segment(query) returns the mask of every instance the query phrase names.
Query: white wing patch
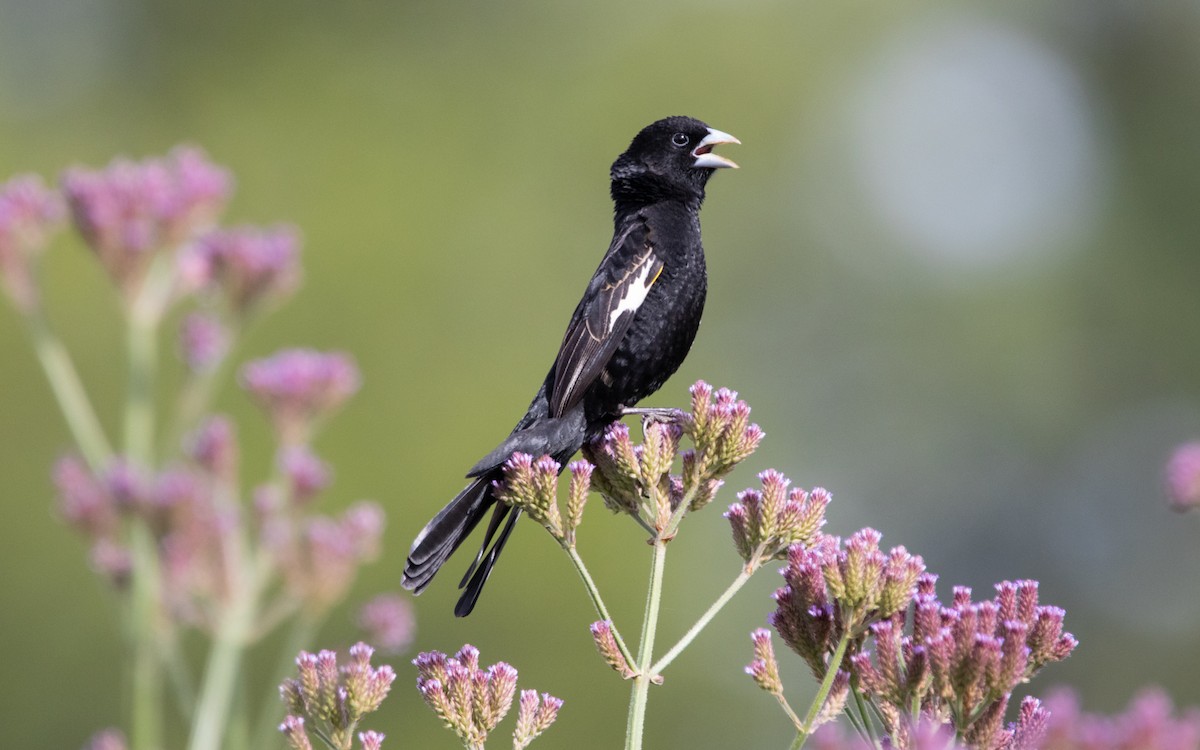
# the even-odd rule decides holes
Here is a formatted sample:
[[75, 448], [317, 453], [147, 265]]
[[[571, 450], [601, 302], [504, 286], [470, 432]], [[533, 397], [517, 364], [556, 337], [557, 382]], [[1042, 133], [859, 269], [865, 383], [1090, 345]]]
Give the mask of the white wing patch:
[[657, 277], [651, 278], [652, 264], [649, 258], [642, 264], [637, 276], [627, 288], [624, 296], [610, 313], [608, 323], [608, 331], [611, 332], [622, 313], [636, 311], [644, 301], [649, 291]]

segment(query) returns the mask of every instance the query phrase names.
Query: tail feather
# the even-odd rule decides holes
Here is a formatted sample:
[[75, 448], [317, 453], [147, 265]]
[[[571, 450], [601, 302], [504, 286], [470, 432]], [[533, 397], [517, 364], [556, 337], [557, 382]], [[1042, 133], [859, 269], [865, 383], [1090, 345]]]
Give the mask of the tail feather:
[[[517, 520], [521, 515], [521, 511], [498, 503], [479, 555], [460, 585], [464, 590], [455, 607], [455, 616], [464, 618], [472, 612], [498, 558], [514, 527]], [[497, 527], [506, 514], [508, 518], [491, 548], [484, 553]]]
[[498, 501], [493, 494], [493, 481], [503, 477], [503, 463], [516, 451], [537, 455], [550, 454], [561, 464], [578, 450], [586, 433], [583, 411], [580, 407], [562, 418], [535, 419], [528, 415], [505, 441], [472, 468], [468, 475], [473, 480], [432, 519], [418, 535], [410, 550], [402, 579], [402, 586], [417, 593], [423, 591], [446, 561], [476, 527], [487, 512], [495, 506], [483, 543], [459, 585], [463, 591], [454, 612], [462, 618], [472, 611], [522, 511]]
[[474, 529], [495, 501], [491, 491], [491, 476], [485, 475], [473, 480], [430, 521], [418, 535], [410, 549], [402, 580], [402, 586], [418, 594], [427, 586], [442, 565]]

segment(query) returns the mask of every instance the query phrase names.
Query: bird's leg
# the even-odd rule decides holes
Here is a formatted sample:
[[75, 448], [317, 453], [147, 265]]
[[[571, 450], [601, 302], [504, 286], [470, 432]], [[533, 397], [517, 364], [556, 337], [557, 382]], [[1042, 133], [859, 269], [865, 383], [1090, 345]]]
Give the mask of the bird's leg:
[[683, 421], [685, 414], [681, 409], [670, 407], [642, 407], [640, 408], [622, 408], [620, 413], [622, 417], [629, 416], [641, 416], [643, 421], [643, 427], [655, 422], [667, 424], [677, 424]]

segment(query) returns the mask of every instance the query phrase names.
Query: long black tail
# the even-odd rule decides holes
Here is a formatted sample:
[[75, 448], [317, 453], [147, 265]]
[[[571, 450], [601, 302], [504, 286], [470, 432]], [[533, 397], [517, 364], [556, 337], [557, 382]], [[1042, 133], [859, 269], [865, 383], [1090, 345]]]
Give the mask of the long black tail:
[[456, 616], [464, 617], [471, 613], [488, 578], [522, 511], [495, 499], [493, 482], [503, 478], [503, 464], [515, 450], [537, 456], [549, 453], [562, 465], [580, 448], [586, 434], [583, 408], [575, 409], [563, 418], [549, 419], [533, 417], [536, 412], [545, 413], [545, 398], [542, 390], [528, 413], [505, 441], [470, 469], [471, 482], [432, 519], [417, 536], [410, 550], [401, 585], [418, 594], [427, 586], [448, 558], [477, 526], [489, 510], [493, 511], [482, 545], [459, 585], [463, 591], [455, 609]]
[[429, 584], [442, 565], [479, 523], [490, 509], [494, 509], [483, 544], [459, 585], [464, 590], [455, 609], [456, 616], [464, 617], [472, 611], [483, 587], [521, 512], [503, 503], [498, 503], [493, 496], [492, 482], [503, 475], [498, 468], [477, 477], [440, 511], [417, 536], [410, 550], [403, 575], [402, 586], [418, 594]]

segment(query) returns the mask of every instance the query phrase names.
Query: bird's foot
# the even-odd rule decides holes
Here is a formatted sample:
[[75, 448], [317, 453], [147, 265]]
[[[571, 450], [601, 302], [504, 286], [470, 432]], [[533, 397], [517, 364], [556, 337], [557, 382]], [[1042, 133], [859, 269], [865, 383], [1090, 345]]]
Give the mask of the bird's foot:
[[623, 408], [620, 416], [641, 416], [644, 427], [652, 423], [681, 424], [686, 416], [683, 410], [672, 407], [644, 407], [640, 408]]

